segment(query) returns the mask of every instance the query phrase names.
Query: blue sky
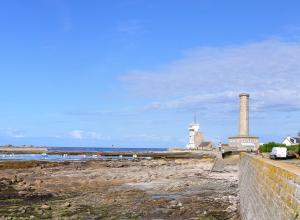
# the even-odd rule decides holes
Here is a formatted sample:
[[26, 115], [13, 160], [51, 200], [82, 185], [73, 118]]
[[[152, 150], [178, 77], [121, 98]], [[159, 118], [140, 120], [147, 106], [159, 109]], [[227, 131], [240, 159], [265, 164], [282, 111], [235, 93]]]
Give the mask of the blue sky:
[[243, 1], [167, 0], [163, 1], [129, 0], [90, 1], [76, 0], [72, 1], [62, 0], [2, 0], [0, 4], [0, 72], [1, 76], [0, 99], [0, 144], [26, 144], [56, 146], [91, 146], [108, 147], [112, 145], [122, 147], [158, 147], [185, 146], [188, 134], [187, 127], [196, 112], [201, 129], [205, 134], [206, 139], [225, 142], [228, 136], [237, 135], [238, 105], [238, 93], [243, 92], [251, 92], [251, 134], [260, 136], [262, 142], [274, 140], [279, 141], [288, 134], [296, 135], [299, 130], [300, 110], [300, 2], [291, 0], [279, 1]]

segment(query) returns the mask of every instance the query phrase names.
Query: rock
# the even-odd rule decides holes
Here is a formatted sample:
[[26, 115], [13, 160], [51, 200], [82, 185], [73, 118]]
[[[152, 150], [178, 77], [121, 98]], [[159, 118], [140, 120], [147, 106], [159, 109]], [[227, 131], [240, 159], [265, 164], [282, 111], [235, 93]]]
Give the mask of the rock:
[[65, 202], [62, 206], [63, 208], [67, 208], [71, 206], [72, 205], [68, 202]]
[[35, 183], [36, 185], [40, 186], [43, 182], [43, 180], [36, 180]]
[[17, 176], [14, 176], [11, 180], [12, 183], [16, 183], [17, 181]]
[[162, 165], [167, 165], [167, 161], [163, 160], [158, 160], [156, 164], [161, 166]]
[[78, 215], [74, 215], [70, 217], [70, 220], [75, 220], [80, 219]]
[[226, 210], [226, 211], [231, 213], [232, 212], [238, 211], [237, 210], [237, 208], [233, 206], [229, 206]]
[[23, 186], [26, 185], [26, 182], [22, 182], [24, 181], [20, 182], [17, 182], [19, 186]]
[[11, 183], [11, 181], [5, 180], [0, 181], [5, 185], [10, 185]]
[[46, 210], [51, 210], [51, 207], [49, 205], [45, 204], [44, 203], [41, 207], [41, 209]]
[[169, 202], [171, 204], [167, 207], [174, 209], [175, 209], [179, 208], [183, 206], [181, 202], [177, 202], [176, 200], [173, 200]]
[[37, 210], [37, 212], [39, 215], [43, 215], [44, 211], [42, 210]]
[[238, 184], [236, 183], [232, 183], [231, 182], [230, 187], [235, 188], [239, 187], [238, 186]]
[[[181, 206], [179, 214], [180, 216], [184, 215], [187, 211], [187, 209], [185, 209], [182, 207]], [[197, 217], [197, 219], [198, 219], [198, 218]]]
[[25, 206], [26, 207], [21, 207], [17, 210], [22, 214], [28, 213], [27, 212], [29, 207]]
[[28, 218], [32, 219], [35, 219], [35, 216], [32, 215]]
[[14, 177], [16, 178], [16, 182], [20, 182], [24, 181], [22, 177], [18, 176]]
[[17, 193], [21, 196], [25, 196], [27, 193], [27, 191], [20, 191]]
[[162, 214], [167, 215], [168, 215], [173, 212], [169, 209], [163, 208], [160, 209], [160, 210]]
[[173, 205], [177, 204], [177, 201], [176, 200], [172, 200], [169, 202], [172, 206]]
[[165, 215], [170, 215], [172, 212], [172, 210], [165, 208], [158, 208], [156, 209], [150, 214], [158, 216]]

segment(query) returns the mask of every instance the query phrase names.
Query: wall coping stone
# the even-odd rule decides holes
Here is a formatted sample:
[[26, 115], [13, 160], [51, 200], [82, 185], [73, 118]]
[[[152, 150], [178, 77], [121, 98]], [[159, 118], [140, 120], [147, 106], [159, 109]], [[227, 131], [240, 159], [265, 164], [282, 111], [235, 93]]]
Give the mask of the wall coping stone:
[[261, 163], [262, 162], [276, 167], [279, 168], [283, 169], [293, 174], [294, 174], [299, 177], [299, 180], [297, 177], [297, 183], [299, 183], [300, 184], [300, 167], [296, 166], [298, 165], [288, 163], [284, 160], [274, 160], [267, 158], [263, 157], [260, 155], [253, 154], [244, 152], [241, 152], [241, 157], [248, 156], [246, 157], [251, 157]]

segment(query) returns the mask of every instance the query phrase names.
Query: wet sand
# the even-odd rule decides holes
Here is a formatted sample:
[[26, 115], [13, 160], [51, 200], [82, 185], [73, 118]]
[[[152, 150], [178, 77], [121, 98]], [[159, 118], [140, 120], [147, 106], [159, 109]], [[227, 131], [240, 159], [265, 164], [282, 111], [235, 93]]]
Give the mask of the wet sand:
[[136, 160], [132, 161], [126, 160], [100, 160], [58, 163], [25, 161], [21, 162], [0, 162], [0, 219], [239, 219], [238, 208], [238, 179], [237, 156], [226, 160], [209, 158], [201, 159], [168, 159]]

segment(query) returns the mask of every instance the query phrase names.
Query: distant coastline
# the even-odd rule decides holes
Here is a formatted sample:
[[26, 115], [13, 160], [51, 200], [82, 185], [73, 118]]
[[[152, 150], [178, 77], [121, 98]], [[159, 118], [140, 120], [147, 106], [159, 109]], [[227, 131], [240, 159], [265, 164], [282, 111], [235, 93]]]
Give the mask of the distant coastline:
[[106, 147], [60, 147], [28, 146], [19, 146], [8, 145], [4, 146], [0, 146], [0, 153], [5, 154], [9, 154], [13, 153], [18, 154], [40, 154], [44, 153], [53, 154], [61, 154], [65, 153], [72, 154], [92, 153], [103, 152], [134, 152], [138, 153], [145, 152], [157, 152], [167, 151], [167, 148], [120, 148], [112, 147], [114, 148], [109, 147], [105, 148]]
[[31, 152], [40, 153], [40, 152], [44, 153], [48, 151], [48, 149], [47, 147], [43, 147], [27, 146], [16, 146], [10, 145], [6, 145], [4, 146], [0, 146], [0, 150], [1, 154], [3, 152], [23, 152], [27, 153]]

